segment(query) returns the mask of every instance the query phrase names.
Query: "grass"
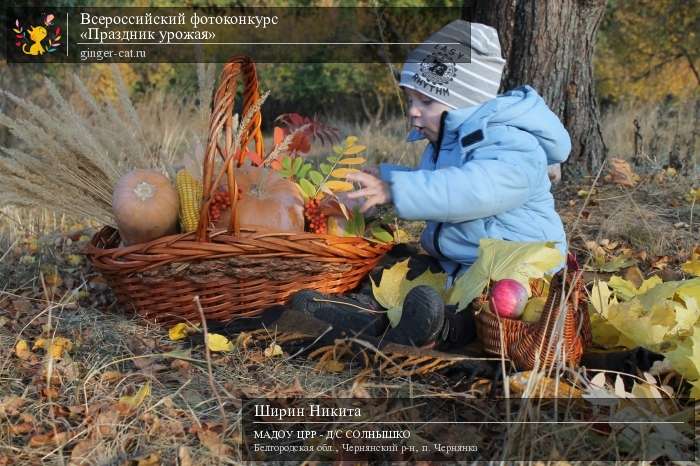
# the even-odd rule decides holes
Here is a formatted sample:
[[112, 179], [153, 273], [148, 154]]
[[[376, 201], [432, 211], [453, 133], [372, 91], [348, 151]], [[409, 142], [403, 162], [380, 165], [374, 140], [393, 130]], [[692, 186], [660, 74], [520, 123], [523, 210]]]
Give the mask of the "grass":
[[[509, 385], [501, 374], [494, 379], [475, 378], [445, 371], [425, 377], [393, 376], [369, 371], [345, 359], [343, 372], [317, 371], [315, 361], [302, 358], [265, 358], [262, 351], [270, 341], [238, 346], [229, 354], [211, 354], [210, 365], [202, 346], [172, 342], [166, 330], [120, 313], [110, 289], [86, 262], [72, 262], [100, 222], [80, 219], [48, 209], [3, 207], [0, 211], [0, 418], [0, 464], [188, 464], [237, 464], [240, 460], [240, 398], [278, 395], [314, 397], [378, 396], [383, 397], [438, 395], [459, 399], [509, 394]], [[571, 247], [584, 260], [591, 256], [585, 241], [616, 241], [648, 256], [639, 266], [645, 274], [660, 273], [679, 276], [679, 264], [686, 259], [697, 240], [697, 213], [683, 195], [698, 184], [693, 161], [691, 175], [658, 176], [666, 156], [661, 148], [659, 153], [649, 152], [637, 169], [644, 178], [634, 189], [624, 188], [600, 181], [594, 184], [597, 192], [586, 201], [578, 192], [592, 190], [593, 179], [570, 180], [555, 188], [557, 206], [565, 223]], [[155, 158], [168, 163], [184, 160], [203, 143], [195, 134], [204, 134], [206, 122], [194, 108], [173, 107], [163, 95], [154, 94], [132, 110], [125, 101], [117, 114], [140, 118], [141, 136]], [[345, 135], [356, 135], [367, 148], [370, 163], [387, 162], [416, 165], [423, 143], [405, 144], [405, 122], [397, 118], [376, 129], [343, 122], [330, 122]], [[575, 448], [595, 458], [625, 459], [623, 452], [604, 452], [609, 445], [592, 447], [567, 433], [552, 437], [542, 435], [539, 442], [528, 442], [520, 430], [509, 437], [480, 438], [484, 450], [505, 451], [520, 457], [551, 458], [552, 444], [560, 453]], [[604, 116], [612, 153], [632, 160], [635, 151], [630, 143], [630, 108]], [[74, 347], [60, 360], [37, 348], [24, 360], [16, 356], [17, 341], [26, 340], [30, 346], [39, 338], [66, 337]], [[690, 137], [691, 124], [660, 125], [661, 117], [642, 124], [643, 138], [656, 133], [671, 141]], [[585, 370], [557, 367], [552, 376], [557, 380], [576, 380], [588, 376]], [[138, 140], [127, 140], [127, 160], [122, 169], [142, 155]], [[150, 386], [150, 395], [134, 407], [127, 398]], [[421, 224], [416, 222], [403, 224], [416, 242]], [[664, 270], [655, 269], [652, 263], [664, 255], [671, 259]], [[541, 413], [518, 412], [525, 419], [536, 419]], [[328, 148], [315, 148], [310, 157], [326, 153]], [[114, 143], [104, 133], [105, 148]], [[644, 109], [638, 117], [655, 114]], [[96, 124], [85, 117], [85, 127]], [[684, 105], [676, 113], [688, 111]]]

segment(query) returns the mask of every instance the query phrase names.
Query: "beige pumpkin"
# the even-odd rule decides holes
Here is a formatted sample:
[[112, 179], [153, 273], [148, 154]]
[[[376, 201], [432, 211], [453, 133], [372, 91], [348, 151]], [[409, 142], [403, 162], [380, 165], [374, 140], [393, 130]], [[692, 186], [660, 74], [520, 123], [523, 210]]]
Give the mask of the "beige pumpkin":
[[114, 188], [112, 203], [113, 211], [121, 237], [125, 245], [144, 243], [177, 232], [178, 211], [179, 205], [177, 191], [168, 178], [159, 172], [152, 170], [144, 170], [136, 169], [121, 177]]
[[[248, 228], [259, 230], [286, 232], [304, 232], [304, 201], [295, 183], [281, 177], [273, 170], [260, 167], [246, 166], [236, 170], [235, 175], [238, 185], [241, 190], [241, 197], [238, 202], [239, 224], [240, 228]], [[229, 228], [230, 218], [230, 209], [227, 209], [214, 225], [219, 228]]]

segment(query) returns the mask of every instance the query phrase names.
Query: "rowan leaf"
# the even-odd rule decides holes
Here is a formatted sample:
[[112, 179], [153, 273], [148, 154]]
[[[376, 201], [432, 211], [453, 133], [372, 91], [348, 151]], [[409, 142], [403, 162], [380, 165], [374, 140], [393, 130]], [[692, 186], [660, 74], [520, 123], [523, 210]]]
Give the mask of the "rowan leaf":
[[334, 170], [329, 174], [332, 176], [344, 180], [349, 174], [359, 172], [359, 170], [354, 168], [339, 168]]
[[[343, 154], [345, 156], [358, 154], [366, 150], [366, 146], [362, 145], [354, 145], [344, 149]], [[341, 163], [348, 163], [341, 160], [340, 164]]]
[[353, 186], [350, 182], [331, 180], [324, 183], [327, 188], [334, 192], [344, 192], [353, 190]]
[[480, 240], [479, 255], [476, 262], [462, 275], [457, 279], [447, 300], [448, 304], [457, 304], [459, 310], [465, 309], [477, 296], [481, 295], [490, 282], [508, 278], [519, 281], [529, 291], [529, 279], [534, 278], [542, 278], [546, 273], [563, 264], [564, 258], [560, 250], [556, 247], [554, 242], [518, 242], [490, 239]]
[[316, 189], [311, 182], [307, 179], [301, 179], [298, 184], [305, 195], [307, 197], [312, 197], [315, 195]]
[[206, 343], [209, 350], [215, 352], [228, 352], [232, 351], [234, 347], [232, 342], [229, 339], [222, 335], [214, 333], [208, 333]]
[[[338, 161], [338, 163], [346, 165], [360, 165], [366, 162], [366, 159], [362, 157], [352, 157], [350, 158], [344, 158]], [[348, 155], [350, 154], [345, 154]]]

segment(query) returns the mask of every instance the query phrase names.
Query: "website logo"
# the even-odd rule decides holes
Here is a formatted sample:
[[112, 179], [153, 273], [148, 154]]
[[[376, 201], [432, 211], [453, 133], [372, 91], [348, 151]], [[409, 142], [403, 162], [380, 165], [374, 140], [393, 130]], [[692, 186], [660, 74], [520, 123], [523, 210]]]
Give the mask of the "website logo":
[[16, 19], [14, 27], [12, 30], [15, 34], [15, 46], [19, 48], [23, 54], [33, 56], [40, 56], [46, 53], [52, 53], [56, 51], [61, 44], [61, 30], [60, 26], [54, 24], [55, 14], [47, 14], [43, 19], [41, 25], [30, 25], [26, 27], [20, 23], [19, 19]]

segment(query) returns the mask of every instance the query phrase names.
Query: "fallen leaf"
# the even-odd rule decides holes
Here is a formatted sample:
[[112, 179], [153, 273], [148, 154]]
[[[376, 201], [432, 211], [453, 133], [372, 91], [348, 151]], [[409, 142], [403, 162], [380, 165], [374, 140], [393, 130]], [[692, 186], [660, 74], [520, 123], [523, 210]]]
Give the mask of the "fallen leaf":
[[147, 381], [134, 395], [128, 396], [124, 396], [120, 397], [117, 407], [121, 414], [125, 414], [139, 407], [143, 402], [151, 393], [151, 388], [150, 381]]
[[185, 338], [190, 334], [199, 330], [197, 328], [187, 324], [187, 323], [182, 322], [177, 324], [169, 329], [169, 338], [173, 341], [177, 341], [181, 340]]
[[667, 256], [661, 256], [651, 262], [651, 267], [655, 269], [661, 270], [665, 269], [668, 265], [670, 258]]
[[32, 436], [29, 440], [28, 446], [36, 448], [39, 447], [50, 446], [48, 445], [55, 446], [65, 442], [68, 438], [68, 432], [60, 432], [56, 433], [39, 434]]
[[154, 452], [156, 453], [150, 453], [148, 456], [137, 459], [137, 466], [158, 466], [161, 464], [160, 457], [160, 453]]
[[121, 380], [124, 376], [121, 372], [117, 371], [105, 371], [100, 378], [101, 381], [108, 384], [117, 382]]
[[271, 358], [277, 356], [282, 356], [283, 354], [283, 350], [278, 344], [272, 343], [264, 350], [264, 354], [267, 358]]
[[332, 359], [328, 359], [330, 360], [320, 361], [316, 366], [316, 370], [328, 372], [333, 373], [339, 373], [345, 371], [345, 364], [339, 361]]
[[90, 464], [89, 459], [90, 454], [96, 449], [96, 441], [92, 439], [86, 439], [78, 442], [73, 448], [71, 454], [69, 466], [73, 466], [84, 465]]
[[634, 187], [639, 179], [639, 176], [635, 174], [628, 162], [622, 159], [616, 158], [610, 160], [610, 169], [609, 174], [606, 178], [606, 180], [624, 187]]
[[31, 350], [30, 352], [29, 346], [26, 340], [20, 339], [15, 346], [15, 352], [16, 356], [20, 359], [25, 360], [29, 359], [32, 355]]
[[54, 359], [61, 359], [65, 352], [69, 352], [73, 347], [73, 343], [65, 337], [57, 337], [50, 339], [39, 338], [34, 344], [32, 350], [41, 349], [45, 350]]
[[193, 466], [190, 450], [187, 446], [181, 445], [178, 450], [178, 457], [180, 466]]
[[119, 411], [112, 409], [101, 412], [96, 418], [94, 424], [97, 430], [97, 433], [102, 437], [111, 438], [116, 435], [117, 426], [119, 425]]
[[690, 259], [681, 265], [681, 269], [686, 273], [690, 275], [696, 276], [700, 276], [700, 246], [697, 246], [694, 250], [692, 254]]
[[219, 456], [229, 456], [232, 450], [222, 440], [219, 434], [210, 430], [200, 430], [196, 433], [201, 443], [211, 451], [214, 455]]
[[234, 347], [232, 342], [229, 339], [222, 335], [213, 333], [208, 333], [206, 342], [209, 350], [215, 352], [228, 352], [232, 351]]
[[10, 431], [14, 436], [23, 435], [29, 433], [35, 430], [34, 424], [26, 422], [22, 423], [16, 424], [10, 426]]

